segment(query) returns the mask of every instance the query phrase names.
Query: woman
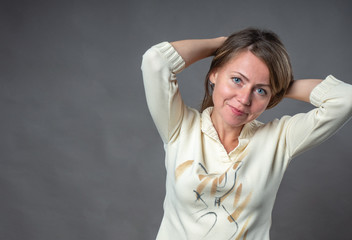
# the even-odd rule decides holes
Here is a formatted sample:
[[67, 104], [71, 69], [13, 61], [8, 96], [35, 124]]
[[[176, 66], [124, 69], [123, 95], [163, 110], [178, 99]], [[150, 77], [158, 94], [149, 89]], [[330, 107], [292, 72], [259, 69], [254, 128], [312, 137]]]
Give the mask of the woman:
[[[144, 54], [142, 68], [148, 106], [164, 144], [167, 174], [164, 214], [157, 239], [269, 239], [269, 232], [271, 224], [271, 214], [278, 188], [286, 168], [291, 160], [300, 153], [320, 143], [329, 137], [352, 116], [352, 86], [338, 80], [332, 76], [328, 76], [324, 81], [315, 79], [293, 81], [291, 66], [288, 55], [283, 45], [274, 33], [257, 29], [246, 29], [227, 37], [199, 40], [186, 40], [169, 43], [164, 42], [152, 47]], [[213, 55], [214, 57], [205, 82], [206, 92], [200, 112], [184, 105], [179, 90], [175, 75], [196, 61]], [[283, 117], [264, 124], [255, 119], [266, 109], [272, 107], [280, 102], [284, 96], [312, 103], [316, 108], [307, 113]]]

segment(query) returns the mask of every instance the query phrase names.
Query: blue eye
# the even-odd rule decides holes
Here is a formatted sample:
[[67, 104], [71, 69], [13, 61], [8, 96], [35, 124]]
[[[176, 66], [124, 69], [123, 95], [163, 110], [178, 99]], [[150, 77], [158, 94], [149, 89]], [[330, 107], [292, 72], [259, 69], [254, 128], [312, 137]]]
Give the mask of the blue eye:
[[256, 89], [256, 92], [260, 95], [265, 95], [266, 93], [267, 92], [263, 89], [261, 88], [257, 88], [259, 89]]
[[234, 83], [238, 84], [241, 83], [241, 79], [237, 77], [233, 77], [232, 79]]

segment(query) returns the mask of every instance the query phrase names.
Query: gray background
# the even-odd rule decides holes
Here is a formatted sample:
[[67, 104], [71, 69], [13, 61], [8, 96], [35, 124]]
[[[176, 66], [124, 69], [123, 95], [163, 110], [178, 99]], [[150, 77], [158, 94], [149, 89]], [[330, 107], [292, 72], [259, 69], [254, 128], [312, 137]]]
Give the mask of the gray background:
[[[165, 174], [163, 148], [146, 106], [140, 67], [142, 55], [150, 46], [159, 42], [190, 38], [204, 38], [225, 35], [249, 26], [265, 27], [273, 30], [280, 35], [290, 54], [296, 78], [323, 78], [330, 73], [351, 84], [352, 29], [352, 10], [350, 1], [305, 1], [255, 0], [151, 1], [82, 1], [46, 0], [10, 1], [2, 0], [0, 7], [0, 110], [0, 239], [8, 240], [13, 239], [45, 240], [52, 239], [154, 239], [161, 221]], [[321, 145], [297, 158], [288, 169], [279, 191], [273, 215], [272, 239], [349, 239], [352, 234], [351, 144], [352, 126], [350, 121], [333, 137]], [[198, 107], [203, 95], [203, 80], [209, 64], [208, 58], [179, 74], [182, 95], [189, 106]], [[261, 116], [262, 121], [311, 109], [308, 104], [286, 100], [277, 107]]]

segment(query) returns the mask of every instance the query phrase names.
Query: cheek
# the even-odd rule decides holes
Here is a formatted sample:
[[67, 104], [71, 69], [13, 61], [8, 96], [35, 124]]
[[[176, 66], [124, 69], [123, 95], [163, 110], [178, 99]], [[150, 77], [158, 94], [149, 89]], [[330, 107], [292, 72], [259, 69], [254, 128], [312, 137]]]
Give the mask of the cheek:
[[270, 100], [266, 100], [266, 101], [259, 102], [255, 105], [253, 105], [253, 112], [259, 115], [264, 112], [267, 108], [269, 101]]
[[234, 95], [234, 91], [230, 87], [225, 84], [218, 84], [214, 89], [213, 96], [213, 100], [225, 100], [230, 98]]

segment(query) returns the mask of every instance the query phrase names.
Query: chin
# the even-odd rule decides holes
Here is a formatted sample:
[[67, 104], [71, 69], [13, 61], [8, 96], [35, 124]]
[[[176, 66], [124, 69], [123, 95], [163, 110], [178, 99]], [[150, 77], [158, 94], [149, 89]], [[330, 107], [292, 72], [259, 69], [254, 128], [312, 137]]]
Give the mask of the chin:
[[241, 121], [235, 120], [232, 118], [228, 119], [227, 118], [226, 124], [234, 128], [236, 128], [241, 127], [247, 123], [247, 121]]

